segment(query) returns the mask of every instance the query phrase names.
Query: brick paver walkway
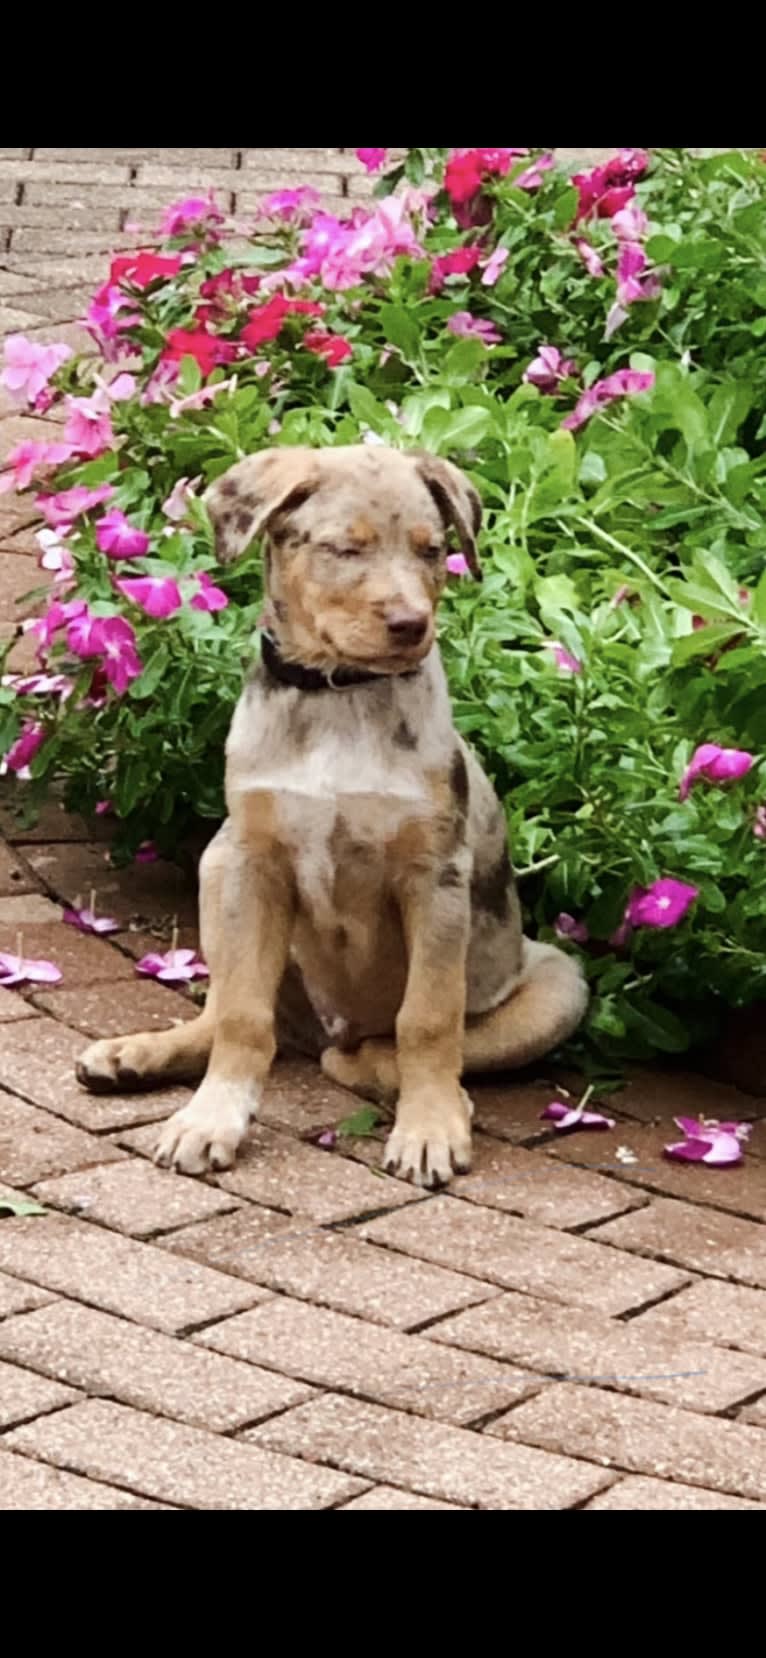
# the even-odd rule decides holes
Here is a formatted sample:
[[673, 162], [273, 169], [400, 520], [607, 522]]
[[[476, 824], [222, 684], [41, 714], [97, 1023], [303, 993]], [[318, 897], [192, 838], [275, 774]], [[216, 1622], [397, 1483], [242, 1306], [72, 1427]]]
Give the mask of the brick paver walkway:
[[[0, 949], [11, 949], [21, 928], [26, 955], [55, 958], [65, 971], [61, 988], [0, 993], [0, 1199], [37, 1200], [45, 1213], [0, 1217], [0, 1508], [93, 1508], [734, 1508], [766, 1505], [766, 1132], [763, 1101], [687, 1073], [638, 1076], [608, 1109], [620, 1119], [614, 1134], [557, 1139], [539, 1120], [553, 1089], [544, 1075], [478, 1088], [475, 1170], [446, 1194], [426, 1196], [379, 1172], [380, 1139], [341, 1139], [335, 1152], [319, 1150], [310, 1137], [354, 1111], [354, 1101], [299, 1062], [280, 1064], [247, 1152], [233, 1172], [201, 1182], [157, 1171], [150, 1160], [157, 1124], [187, 1091], [98, 1100], [78, 1089], [71, 1060], [86, 1039], [193, 1015], [185, 995], [134, 978], [134, 962], [179, 915], [183, 942], [195, 942], [195, 895], [175, 869], [160, 863], [114, 872], [103, 834], [51, 806], [34, 832], [18, 831], [6, 807], [0, 848]], [[96, 151], [0, 150], [0, 329], [87, 344], [75, 321], [115, 245], [138, 239], [125, 224], [152, 223], [167, 200], [209, 181], [238, 213], [248, 214], [264, 188], [307, 178], [338, 205], [365, 191], [351, 151]], [[754, 1119], [753, 1143], [741, 1169], [711, 1170], [662, 1161], [673, 1113]], [[28, 500], [0, 503], [0, 631], [14, 634], [17, 597], [40, 583]], [[127, 929], [110, 942], [61, 927], [61, 904], [92, 888]], [[42, 423], [13, 413], [0, 405], [0, 455]]]

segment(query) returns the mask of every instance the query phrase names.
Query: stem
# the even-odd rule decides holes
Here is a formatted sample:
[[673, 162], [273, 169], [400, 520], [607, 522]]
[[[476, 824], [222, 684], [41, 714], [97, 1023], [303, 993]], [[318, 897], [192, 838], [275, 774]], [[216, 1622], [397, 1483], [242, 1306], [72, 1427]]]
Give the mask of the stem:
[[96, 889], [91, 889], [90, 894], [90, 908], [91, 916], [95, 921], [96, 913]]
[[174, 955], [178, 947], [178, 939], [179, 933], [177, 919], [177, 915], [175, 918], [174, 916], [171, 940], [171, 954]]
[[16, 944], [17, 956], [20, 963], [23, 958], [23, 934], [21, 930], [19, 930], [16, 935]]
[[519, 881], [527, 878], [557, 864], [560, 860], [560, 855], [554, 854], [546, 858], [535, 864], [532, 864], [521, 870], [515, 871], [516, 880]]
[[[603, 530], [592, 520], [585, 518], [579, 518], [575, 521], [592, 534], [598, 537], [611, 547], [638, 567], [642, 572], [663, 595], [667, 597], [665, 585], [652, 571], [640, 556], [622, 542]], [[564, 530], [565, 526], [560, 524], [560, 528]]]

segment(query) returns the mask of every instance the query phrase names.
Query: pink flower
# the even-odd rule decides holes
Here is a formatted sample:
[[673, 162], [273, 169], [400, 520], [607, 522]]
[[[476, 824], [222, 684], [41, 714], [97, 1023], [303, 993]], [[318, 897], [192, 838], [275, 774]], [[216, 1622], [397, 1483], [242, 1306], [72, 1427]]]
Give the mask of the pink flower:
[[597, 382], [582, 394], [573, 412], [562, 421], [562, 428], [568, 430], [576, 430], [586, 423], [598, 409], [621, 397], [634, 395], [651, 389], [655, 382], [654, 372], [643, 372], [629, 370], [620, 370], [603, 380]]
[[197, 579], [200, 588], [190, 600], [190, 607], [195, 610], [209, 612], [216, 612], [227, 608], [229, 601], [225, 592], [214, 584], [206, 572], [197, 572]]
[[102, 388], [112, 402], [130, 400], [136, 394], [137, 384], [135, 376], [131, 373], [123, 372], [118, 375], [107, 385], [102, 383]]
[[744, 776], [752, 767], [755, 762], [755, 756], [744, 750], [722, 748], [715, 744], [704, 744], [697, 747], [683, 775], [679, 789], [679, 800], [686, 800], [695, 781], [701, 777], [712, 783], [721, 784]]
[[113, 509], [102, 516], [96, 527], [96, 542], [100, 551], [115, 559], [126, 559], [146, 556], [150, 546], [150, 538], [148, 534], [131, 525], [123, 512], [118, 509]]
[[475, 338], [480, 340], [487, 346], [502, 342], [502, 335], [490, 321], [476, 318], [469, 312], [461, 311], [453, 314], [447, 321], [447, 327], [450, 332], [462, 338]]
[[630, 927], [646, 926], [663, 929], [675, 926], [681, 921], [699, 894], [699, 889], [671, 878], [657, 880], [647, 889], [637, 888], [631, 895], [625, 914], [625, 920]]
[[[359, 285], [366, 276], [389, 277], [397, 256], [423, 257], [424, 253], [410, 219], [415, 207], [403, 197], [390, 196], [380, 201], [374, 213], [358, 212], [345, 224], [334, 221], [337, 228], [329, 233], [329, 242], [324, 254], [319, 254], [319, 273], [325, 286], [333, 291], [341, 291]], [[317, 215], [309, 235], [308, 249], [321, 215]]]
[[141, 321], [140, 313], [134, 309], [134, 302], [129, 298], [113, 282], [107, 282], [96, 292], [82, 321], [84, 326], [94, 339], [106, 361], [115, 361], [125, 348], [119, 337], [128, 329]]
[[481, 246], [477, 244], [469, 244], [457, 248], [448, 253], [435, 257], [432, 263], [429, 284], [429, 293], [434, 294], [441, 292], [446, 279], [451, 276], [466, 276], [480, 263], [482, 256]]
[[552, 1120], [557, 1131], [564, 1132], [580, 1129], [610, 1130], [615, 1127], [615, 1121], [599, 1113], [584, 1110], [584, 1102], [575, 1108], [558, 1101], [552, 1101], [541, 1114], [541, 1120]]
[[20, 491], [28, 488], [36, 471], [45, 468], [58, 466], [73, 457], [74, 449], [70, 442], [52, 442], [24, 440], [5, 459], [0, 476], [0, 493], [7, 492], [14, 488]]
[[575, 361], [564, 358], [558, 348], [548, 345], [541, 345], [538, 350], [538, 355], [529, 365], [522, 378], [526, 383], [534, 385], [542, 392], [548, 394], [555, 394], [561, 381], [577, 373]]
[[533, 191], [541, 187], [544, 182], [544, 175], [554, 167], [555, 163], [553, 155], [548, 154], [542, 156], [514, 178], [512, 182], [515, 188]]
[[21, 334], [11, 334], [5, 339], [4, 346], [5, 367], [0, 377], [0, 383], [17, 403], [34, 403], [46, 389], [51, 376], [72, 356], [72, 349], [64, 344], [38, 345]]
[[488, 258], [482, 260], [483, 272], [481, 279], [482, 286], [494, 286], [502, 273], [509, 257], [509, 250], [499, 245]]
[[108, 483], [92, 488], [80, 484], [52, 496], [37, 495], [36, 502], [50, 527], [67, 532], [78, 518], [111, 498], [114, 493], [114, 487]]
[[43, 724], [35, 721], [26, 721], [19, 736], [0, 762], [0, 772], [4, 775], [11, 771], [18, 775], [29, 776], [29, 764], [44, 743], [46, 732]]
[[15, 955], [4, 952], [0, 953], [0, 985], [7, 987], [24, 983], [56, 983], [62, 980], [62, 972], [52, 962], [45, 960], [35, 960], [24, 958], [20, 952]]
[[99, 619], [94, 630], [94, 643], [97, 637], [98, 649], [104, 659], [103, 665], [106, 677], [119, 695], [123, 694], [129, 684], [141, 674], [143, 666], [137, 653], [134, 629], [121, 617]]
[[188, 478], [184, 477], [176, 482], [171, 493], [162, 505], [162, 513], [173, 522], [180, 522], [186, 517], [190, 500], [195, 494]]
[[217, 205], [212, 190], [207, 197], [193, 197], [180, 200], [172, 204], [165, 210], [160, 225], [160, 234], [165, 237], [213, 244], [220, 240], [218, 228], [224, 221], [224, 215]]
[[268, 217], [280, 219], [284, 222], [308, 223], [320, 200], [318, 192], [309, 186], [292, 189], [285, 189], [266, 195], [261, 204], [261, 212]]
[[446, 568], [449, 574], [457, 576], [466, 576], [470, 575], [470, 568], [465, 557], [462, 553], [452, 553], [447, 556], [446, 563]]
[[147, 840], [140, 845], [135, 855], [135, 862], [139, 864], [149, 864], [157, 861], [159, 857], [159, 853], [157, 848], [153, 841]]
[[685, 1136], [684, 1140], [664, 1147], [664, 1154], [671, 1159], [693, 1162], [702, 1162], [710, 1166], [731, 1166], [742, 1161], [744, 1141], [748, 1139], [751, 1131], [749, 1125], [734, 1121], [721, 1123], [683, 1117], [673, 1119]]
[[178, 585], [173, 579], [165, 577], [141, 577], [143, 578], [117, 580], [116, 585], [119, 591], [146, 614], [156, 619], [164, 619], [174, 614], [181, 606], [183, 601]]
[[612, 216], [611, 225], [615, 235], [620, 241], [636, 242], [646, 235], [649, 225], [648, 217], [634, 201]]
[[386, 161], [388, 152], [386, 148], [357, 148], [355, 153], [357, 158], [369, 174], [379, 171]]
[[582, 670], [582, 665], [578, 659], [557, 642], [553, 641], [546, 647], [552, 651], [557, 668], [562, 672], [573, 675], [579, 674]]
[[106, 917], [97, 917], [95, 910], [95, 894], [92, 892], [90, 907], [84, 908], [69, 907], [64, 909], [62, 917], [63, 922], [73, 926], [82, 932], [100, 935], [106, 935], [114, 933], [120, 930], [122, 924], [117, 919]]
[[111, 815], [115, 811], [112, 803], [109, 799], [105, 799], [98, 802], [95, 807], [95, 816], [99, 816]]
[[219, 394], [230, 393], [237, 385], [236, 375], [228, 380], [218, 382], [213, 385], [200, 388], [196, 391], [185, 396], [171, 399], [169, 408], [170, 418], [174, 420], [186, 412], [199, 410], [214, 402]]
[[40, 672], [27, 675], [3, 675], [2, 684], [13, 689], [17, 695], [58, 695], [63, 702], [73, 689], [73, 681], [64, 674], [49, 674]]
[[609, 609], [616, 609], [631, 596], [632, 590], [629, 585], [623, 584], [616, 591], [609, 603]]
[[92, 458], [115, 445], [115, 437], [111, 423], [109, 396], [104, 389], [99, 389], [89, 397], [67, 397], [66, 402], [68, 417], [64, 430], [64, 439], [78, 454]]
[[36, 539], [42, 550], [38, 561], [41, 568], [53, 572], [54, 583], [69, 586], [74, 579], [75, 569], [73, 555], [53, 531], [49, 530], [36, 531]]
[[86, 605], [82, 603], [78, 611], [67, 627], [67, 647], [70, 652], [85, 660], [100, 654], [99, 619], [91, 615]]
[[753, 825], [753, 834], [758, 840], [766, 841], [766, 805], [761, 804], [756, 809], [755, 817]]
[[592, 277], [597, 278], [604, 274], [603, 262], [597, 252], [585, 238], [580, 237], [574, 239], [574, 246], [588, 273]]
[[569, 939], [577, 943], [586, 943], [590, 936], [587, 926], [566, 912], [561, 912], [554, 922], [554, 930], [561, 939]]
[[170, 983], [181, 983], [209, 976], [208, 969], [192, 949], [172, 949], [165, 954], [152, 953], [142, 958], [136, 965], [136, 972], [142, 975], [154, 977], [163, 982]]

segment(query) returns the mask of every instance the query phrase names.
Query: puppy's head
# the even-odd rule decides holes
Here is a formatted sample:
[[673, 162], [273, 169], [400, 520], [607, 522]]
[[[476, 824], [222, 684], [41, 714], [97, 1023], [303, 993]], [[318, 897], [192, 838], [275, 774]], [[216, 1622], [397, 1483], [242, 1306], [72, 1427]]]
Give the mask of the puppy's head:
[[319, 450], [282, 448], [263, 451], [240, 462], [210, 487], [205, 499], [215, 531], [217, 557], [222, 564], [239, 557], [255, 537], [264, 536], [268, 619], [285, 658], [327, 670], [340, 666], [355, 666], [388, 673], [407, 671], [423, 659], [433, 645], [436, 609], [445, 583], [448, 532], [452, 530], [473, 574], [479, 577], [476, 541], [482, 509], [476, 490], [453, 464], [435, 457], [372, 445]]

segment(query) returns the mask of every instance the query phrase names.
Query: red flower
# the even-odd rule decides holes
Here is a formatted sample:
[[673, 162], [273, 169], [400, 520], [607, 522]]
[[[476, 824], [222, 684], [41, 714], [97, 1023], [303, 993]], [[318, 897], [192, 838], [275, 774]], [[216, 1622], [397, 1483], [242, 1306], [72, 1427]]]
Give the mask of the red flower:
[[322, 330], [309, 331], [304, 335], [303, 344], [308, 350], [324, 359], [330, 368], [336, 368], [353, 354], [350, 342], [344, 338]]
[[483, 169], [481, 152], [474, 149], [451, 157], [445, 170], [444, 185], [452, 203], [460, 205], [467, 203], [481, 188]]
[[252, 351], [256, 351], [262, 344], [275, 340], [280, 332], [290, 308], [289, 302], [280, 294], [275, 294], [269, 301], [251, 311], [249, 320], [241, 334], [241, 341]]
[[178, 274], [182, 262], [180, 254], [159, 255], [152, 252], [141, 251], [117, 256], [112, 260], [110, 271], [110, 283], [117, 284], [127, 282], [135, 288], [144, 289], [157, 279], [168, 280]]
[[230, 362], [237, 356], [237, 346], [232, 342], [225, 341], [200, 329], [195, 330], [175, 329], [168, 333], [165, 348], [160, 359], [165, 362], [179, 362], [186, 356], [192, 356], [198, 364], [203, 376], [208, 376], [217, 365]]
[[452, 275], [467, 275], [477, 266], [483, 255], [482, 246], [469, 244], [455, 249], [451, 252], [437, 257], [432, 262], [429, 290], [432, 294], [439, 293], [443, 287], [445, 278]]

